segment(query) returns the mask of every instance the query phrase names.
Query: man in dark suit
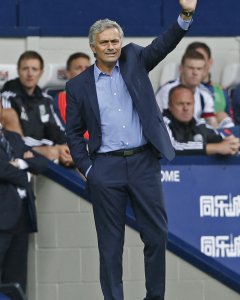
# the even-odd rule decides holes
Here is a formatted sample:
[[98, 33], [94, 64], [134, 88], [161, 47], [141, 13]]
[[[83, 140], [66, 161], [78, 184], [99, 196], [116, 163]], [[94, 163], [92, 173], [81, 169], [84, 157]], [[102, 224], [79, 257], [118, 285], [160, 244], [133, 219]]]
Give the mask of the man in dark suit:
[[[165, 287], [165, 253], [167, 238], [167, 218], [163, 201], [159, 157], [164, 156], [169, 159], [173, 159], [174, 152], [160, 112], [157, 106], [153, 91], [148, 74], [168, 53], [174, 49], [184, 35], [191, 22], [192, 13], [195, 9], [197, 0], [180, 0], [182, 11], [176, 23], [163, 35], [155, 39], [151, 44], [144, 48], [132, 43], [122, 48], [123, 33], [121, 28], [116, 22], [106, 19], [95, 22], [90, 29], [89, 34], [90, 46], [96, 59], [96, 63], [85, 71], [68, 82], [66, 86], [67, 98], [67, 124], [66, 128], [67, 140], [72, 156], [78, 169], [87, 179], [87, 185], [91, 201], [92, 201], [100, 255], [100, 281], [105, 300], [123, 300], [122, 265], [122, 256], [124, 240], [125, 218], [125, 212], [128, 199], [131, 201], [139, 227], [141, 237], [144, 243], [145, 270], [147, 294], [145, 300], [163, 300]], [[83, 136], [87, 129], [89, 133], [88, 153], [85, 141]]]
[[0, 283], [9, 283], [18, 282], [25, 292], [26, 288], [27, 266], [28, 242], [28, 237], [30, 232], [37, 232], [36, 210], [34, 203], [35, 199], [29, 178], [29, 172], [33, 173], [37, 173], [41, 172], [47, 168], [48, 162], [44, 157], [34, 157], [34, 153], [28, 148], [24, 144], [20, 135], [3, 129], [1, 124], [2, 120], [2, 105], [0, 99]]

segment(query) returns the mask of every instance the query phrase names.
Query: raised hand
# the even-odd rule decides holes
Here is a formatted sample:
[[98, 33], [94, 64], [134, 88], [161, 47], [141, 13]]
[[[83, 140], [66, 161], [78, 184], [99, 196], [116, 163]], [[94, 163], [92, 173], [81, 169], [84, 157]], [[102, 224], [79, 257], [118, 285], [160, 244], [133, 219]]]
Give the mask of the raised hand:
[[184, 11], [188, 11], [190, 12], [195, 11], [197, 3], [197, 0], [179, 0], [179, 2], [181, 6]]

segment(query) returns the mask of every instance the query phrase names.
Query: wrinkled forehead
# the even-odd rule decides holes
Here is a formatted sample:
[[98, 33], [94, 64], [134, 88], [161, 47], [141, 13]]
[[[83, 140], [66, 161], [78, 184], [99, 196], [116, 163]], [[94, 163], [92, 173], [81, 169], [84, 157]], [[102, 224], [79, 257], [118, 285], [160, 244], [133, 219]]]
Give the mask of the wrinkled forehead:
[[117, 28], [113, 27], [105, 29], [104, 30], [98, 33], [96, 33], [96, 40], [106, 40], [121, 39], [119, 30]]

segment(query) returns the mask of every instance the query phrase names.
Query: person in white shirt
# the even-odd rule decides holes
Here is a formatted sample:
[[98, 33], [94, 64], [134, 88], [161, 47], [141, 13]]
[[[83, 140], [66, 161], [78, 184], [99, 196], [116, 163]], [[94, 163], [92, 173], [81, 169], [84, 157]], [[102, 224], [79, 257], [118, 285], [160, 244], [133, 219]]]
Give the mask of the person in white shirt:
[[174, 87], [181, 83], [190, 88], [194, 93], [194, 98], [195, 102], [194, 109], [194, 115], [196, 119], [204, 118], [208, 124], [216, 128], [218, 127], [218, 122], [215, 115], [214, 108], [214, 101], [210, 93], [205, 86], [201, 84], [202, 79], [205, 68], [205, 61], [203, 56], [201, 53], [194, 51], [187, 51], [182, 58], [181, 64], [179, 69], [180, 73], [180, 77], [173, 81], [167, 83], [160, 88], [156, 94], [157, 103], [162, 111], [168, 108], [169, 91]]

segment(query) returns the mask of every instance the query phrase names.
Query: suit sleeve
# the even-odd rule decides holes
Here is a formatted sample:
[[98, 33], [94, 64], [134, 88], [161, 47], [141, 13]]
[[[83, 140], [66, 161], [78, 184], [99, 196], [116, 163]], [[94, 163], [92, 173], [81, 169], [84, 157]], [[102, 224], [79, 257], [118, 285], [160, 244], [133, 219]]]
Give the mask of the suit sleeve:
[[28, 171], [33, 174], [37, 174], [42, 173], [47, 170], [50, 161], [37, 152], [33, 150], [32, 149], [32, 148], [25, 145], [21, 140], [20, 142], [24, 144], [24, 152], [29, 151], [30, 151], [33, 153], [34, 157], [28, 158], [21, 158], [28, 164], [28, 168], [24, 171]]
[[28, 182], [27, 173], [21, 170], [20, 170], [13, 166], [8, 162], [1, 160], [0, 161], [0, 182], [12, 184], [17, 186], [27, 188], [28, 186]]
[[66, 88], [67, 98], [67, 116], [66, 129], [67, 143], [76, 166], [84, 176], [91, 164], [91, 160], [88, 153], [87, 148], [86, 141], [83, 134], [87, 131], [85, 121], [81, 113], [81, 104], [78, 100], [76, 96], [73, 95], [73, 91], [67, 82]]
[[182, 29], [179, 25], [177, 21], [176, 23], [172, 25], [169, 29], [152, 41], [152, 43], [143, 49], [142, 54], [142, 59], [146, 69], [149, 72], [172, 51], [173, 51], [184, 36], [185, 35], [187, 31]]
[[24, 159], [27, 163], [29, 167], [28, 166], [27, 171], [32, 172], [30, 173], [37, 174], [42, 173], [47, 170], [48, 166], [50, 161], [43, 157], [37, 156], [39, 157], [36, 157]]
[[[41, 173], [43, 172], [47, 169], [49, 164], [49, 160], [42, 156], [42, 155], [35, 151], [30, 147], [26, 145], [20, 135], [13, 132], [10, 134], [13, 135], [14, 133], [15, 139], [15, 146], [16, 144], [16, 143], [21, 146], [21, 152], [22, 154], [18, 157], [16, 158], [20, 158], [26, 161], [28, 165], [28, 168], [25, 170], [35, 174]], [[28, 159], [23, 158], [24, 153], [26, 152], [29, 151], [33, 153], [33, 157], [31, 158], [26, 158]]]
[[[24, 160], [28, 163], [28, 168], [24, 170], [20, 170], [13, 166], [7, 161], [3, 159], [0, 159], [0, 179], [4, 181], [4, 176], [10, 176], [6, 178], [9, 180], [15, 180], [14, 178], [16, 178], [16, 183], [18, 185], [19, 178], [20, 176], [24, 176], [25, 173], [26, 175], [26, 171], [28, 171], [34, 174], [36, 174], [40, 173], [44, 171], [48, 168], [49, 161], [45, 158], [36, 152], [34, 151], [29, 147], [25, 145], [20, 135], [14, 132], [8, 132], [7, 137], [10, 143], [13, 147], [16, 152], [15, 153], [15, 158], [19, 158]], [[33, 153], [34, 157], [26, 159], [23, 158], [24, 153], [28, 151], [30, 151]], [[14, 184], [14, 182], [10, 183]]]

